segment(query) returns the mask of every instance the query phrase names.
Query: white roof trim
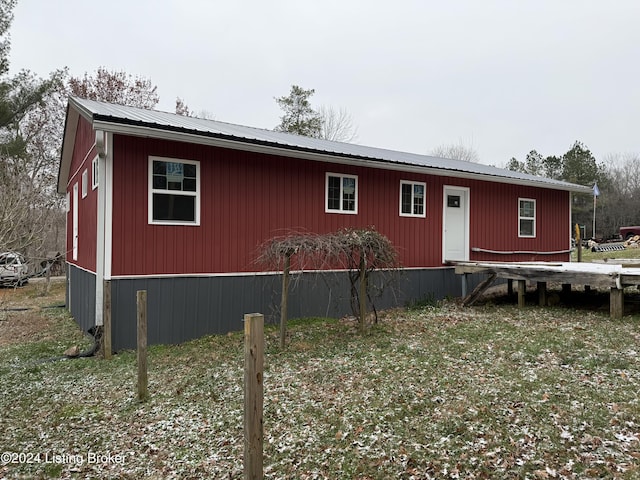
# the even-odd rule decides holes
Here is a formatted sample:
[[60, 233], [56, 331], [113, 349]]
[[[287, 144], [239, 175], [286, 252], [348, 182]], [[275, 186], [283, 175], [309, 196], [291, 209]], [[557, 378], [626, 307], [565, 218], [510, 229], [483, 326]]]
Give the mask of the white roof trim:
[[80, 99], [71, 97], [69, 103], [58, 187], [63, 192], [67, 181], [62, 182], [65, 170], [69, 169], [78, 114], [83, 115], [92, 125], [94, 129], [120, 134], [200, 144], [253, 152], [347, 165], [366, 166], [373, 168], [445, 176], [584, 193], [590, 193], [592, 188], [485, 165], [376, 148], [317, 139], [232, 124], [122, 106]]

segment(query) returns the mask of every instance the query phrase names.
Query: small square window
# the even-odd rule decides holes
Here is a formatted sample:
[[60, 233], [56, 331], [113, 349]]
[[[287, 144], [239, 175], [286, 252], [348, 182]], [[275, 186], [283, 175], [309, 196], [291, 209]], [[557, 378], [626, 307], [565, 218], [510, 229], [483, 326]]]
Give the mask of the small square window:
[[358, 187], [357, 176], [327, 173], [326, 178], [326, 200], [325, 204], [327, 213], [342, 213], [357, 214], [357, 201]]
[[423, 218], [426, 216], [425, 205], [425, 200], [426, 184], [422, 182], [418, 182], [400, 181], [400, 216], [419, 217]]
[[200, 193], [199, 162], [186, 160], [178, 160], [156, 157], [149, 157], [149, 224], [199, 225]]
[[447, 206], [451, 208], [460, 208], [460, 196], [458, 195], [448, 195], [447, 198]]

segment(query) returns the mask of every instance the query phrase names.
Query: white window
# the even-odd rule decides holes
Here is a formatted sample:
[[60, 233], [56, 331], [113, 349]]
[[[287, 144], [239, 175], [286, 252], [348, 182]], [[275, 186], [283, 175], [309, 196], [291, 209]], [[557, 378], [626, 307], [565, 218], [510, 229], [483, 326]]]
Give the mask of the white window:
[[520, 198], [519, 201], [518, 217], [519, 223], [519, 237], [530, 238], [536, 237], [536, 200], [532, 199]]
[[331, 173], [326, 173], [326, 198], [325, 205], [327, 213], [340, 213], [357, 214], [357, 189], [358, 185], [357, 176]]
[[157, 157], [149, 157], [149, 203], [148, 222], [153, 224], [188, 225], [199, 225], [200, 221], [200, 163], [196, 161]]
[[96, 156], [92, 162], [92, 189], [96, 189], [98, 186], [98, 157], [97, 158]]
[[85, 169], [82, 174], [82, 198], [86, 197], [88, 193], [88, 171], [89, 170]]
[[416, 217], [420, 217], [424, 218], [426, 216], [425, 209], [425, 201], [426, 183], [421, 182], [400, 181], [400, 216]]

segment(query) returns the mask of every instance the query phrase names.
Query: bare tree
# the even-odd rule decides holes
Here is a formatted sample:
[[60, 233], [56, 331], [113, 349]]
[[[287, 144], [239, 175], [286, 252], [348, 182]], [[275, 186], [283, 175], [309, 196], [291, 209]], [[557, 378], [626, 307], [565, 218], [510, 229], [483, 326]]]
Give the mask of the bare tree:
[[179, 115], [189, 117], [194, 116], [192, 111], [189, 108], [185, 101], [179, 97], [176, 97], [175, 113]]
[[352, 311], [359, 320], [360, 331], [364, 332], [366, 325], [367, 309], [370, 304], [377, 323], [377, 312], [374, 304], [370, 276], [372, 272], [383, 270], [389, 273], [397, 271], [400, 267], [398, 252], [388, 238], [376, 231], [372, 226], [366, 229], [343, 229], [337, 232], [325, 234], [295, 234], [270, 239], [261, 246], [257, 262], [272, 268], [283, 270], [283, 284], [281, 302], [280, 340], [281, 348], [285, 346], [289, 276], [292, 268], [302, 269], [311, 268], [320, 270], [331, 268], [344, 268], [348, 273], [350, 284], [350, 295]]
[[87, 99], [148, 109], [153, 109], [159, 101], [157, 87], [153, 85], [150, 79], [139, 76], [134, 76], [123, 71], [109, 71], [104, 67], [99, 67], [93, 77], [85, 73], [83, 78], [71, 77], [68, 81], [69, 88], [72, 95]]
[[87, 98], [150, 108], [158, 103], [156, 89], [147, 78], [129, 76], [123, 72], [109, 72], [103, 67], [99, 68], [95, 77], [69, 78], [66, 69], [56, 71], [47, 79], [41, 79], [31, 72], [23, 70], [13, 77], [8, 77], [10, 48], [9, 35], [16, 0], [0, 0], [0, 250], [17, 250], [34, 259], [48, 249], [63, 252], [65, 210], [64, 199], [57, 195], [56, 184], [67, 99], [69, 93]]
[[184, 100], [177, 96], [176, 100], [175, 113], [179, 115], [203, 119], [211, 120], [215, 120], [215, 115], [209, 111], [204, 109], [197, 111], [190, 110], [188, 106]]
[[[0, 248], [10, 250], [18, 250], [30, 256], [39, 255], [43, 248], [48, 232], [56, 229], [56, 212], [62, 208], [62, 202], [55, 192], [57, 156], [56, 139], [60, 139], [55, 123], [51, 120], [56, 114], [54, 104], [57, 99], [54, 91], [45, 96], [42, 104], [27, 113], [15, 126], [15, 134], [24, 144], [23, 155], [2, 154], [0, 175]], [[60, 130], [64, 120], [59, 119]]]
[[58, 94], [62, 91], [64, 71], [56, 71], [47, 79], [42, 79], [25, 69], [12, 77], [7, 77], [9, 62], [9, 30], [13, 17], [12, 10], [17, 2], [10, 0], [0, 0], [0, 250], [19, 250], [26, 255], [40, 248], [52, 218], [51, 212], [59, 203], [55, 194], [55, 166], [58, 158], [55, 143], [51, 144], [51, 136], [59, 139], [58, 130], [51, 125], [56, 121], [60, 124], [57, 128], [61, 131], [63, 122], [54, 112]]
[[56, 186], [67, 99], [68, 95], [72, 94], [92, 99], [152, 108], [158, 101], [156, 89], [149, 80], [119, 72], [109, 72], [103, 68], [99, 68], [95, 77], [85, 75], [83, 79], [69, 77], [66, 70], [55, 71], [48, 80], [42, 80], [26, 70], [12, 78], [0, 81], [0, 168], [0, 249], [17, 250], [29, 256], [31, 260], [42, 259], [47, 251], [64, 251], [65, 199], [57, 194]]
[[613, 154], [606, 157], [603, 168], [605, 173], [598, 181], [601, 194], [598, 200], [598, 207], [596, 213], [598, 229], [607, 237], [618, 234], [620, 226], [635, 225], [640, 224], [640, 153], [628, 153], [626, 154]]
[[336, 109], [330, 106], [321, 106], [318, 112], [322, 120], [322, 125], [319, 134], [319, 138], [335, 141], [344, 142], [353, 142], [357, 137], [357, 129], [354, 125], [352, 116], [346, 109], [342, 108]]
[[467, 144], [461, 138], [457, 143], [441, 145], [433, 149], [430, 153], [430, 155], [438, 157], [459, 160], [475, 163], [479, 162], [479, 156], [472, 144]]

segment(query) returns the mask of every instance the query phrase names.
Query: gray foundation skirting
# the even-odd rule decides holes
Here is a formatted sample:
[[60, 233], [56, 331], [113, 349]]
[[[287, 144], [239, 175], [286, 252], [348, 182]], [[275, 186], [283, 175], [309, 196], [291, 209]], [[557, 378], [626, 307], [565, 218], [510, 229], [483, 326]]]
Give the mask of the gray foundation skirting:
[[[131, 278], [111, 280], [112, 318], [112, 345], [114, 350], [131, 349], [136, 346], [136, 291], [147, 290], [148, 344], [175, 344], [210, 334], [222, 334], [243, 329], [243, 314], [256, 312], [263, 313], [267, 322], [278, 323], [281, 288], [280, 274], [266, 275], [253, 275], [199, 277]], [[375, 272], [372, 280], [376, 310], [409, 305], [413, 303], [434, 301], [449, 296], [461, 296], [461, 281], [452, 268], [406, 270], [396, 273]], [[289, 318], [321, 316], [326, 317], [339, 317], [351, 314], [349, 281], [345, 272], [306, 272], [292, 275], [288, 306]], [[95, 324], [95, 294], [96, 280], [93, 274], [69, 265], [68, 275], [67, 304], [72, 315], [85, 332]], [[470, 289], [483, 278], [470, 278]]]

